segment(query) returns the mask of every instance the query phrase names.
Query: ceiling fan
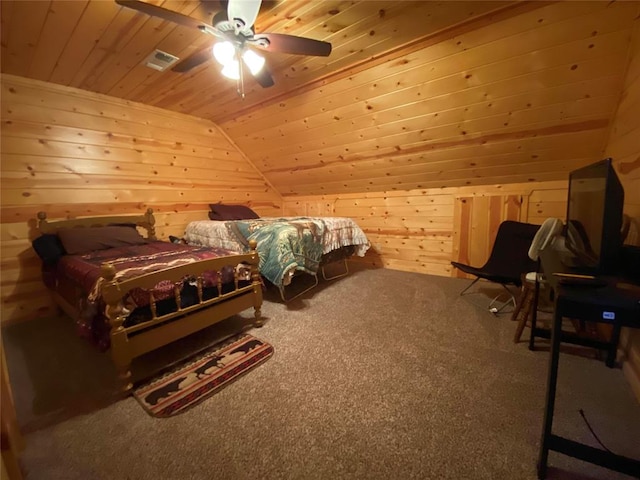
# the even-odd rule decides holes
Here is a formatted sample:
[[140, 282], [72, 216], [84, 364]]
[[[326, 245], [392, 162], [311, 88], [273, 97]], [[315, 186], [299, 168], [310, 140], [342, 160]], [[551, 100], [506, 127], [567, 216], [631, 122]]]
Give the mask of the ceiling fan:
[[[290, 54], [318, 56], [327, 56], [331, 53], [332, 45], [327, 42], [292, 35], [273, 33], [264, 33], [256, 34], [253, 26], [261, 6], [262, 0], [228, 0], [226, 9], [215, 14], [210, 25], [195, 18], [148, 3], [136, 0], [115, 0], [117, 4], [153, 16], [185, 26], [197, 29], [216, 38], [213, 48], [213, 56], [223, 67], [221, 73], [228, 78], [236, 79], [238, 83], [238, 92], [243, 98], [245, 67], [261, 86], [266, 88], [274, 85], [273, 77], [266, 67], [264, 58], [252, 49]], [[212, 55], [212, 47], [207, 47], [182, 60], [171, 69], [176, 72], [186, 72], [210, 59]]]

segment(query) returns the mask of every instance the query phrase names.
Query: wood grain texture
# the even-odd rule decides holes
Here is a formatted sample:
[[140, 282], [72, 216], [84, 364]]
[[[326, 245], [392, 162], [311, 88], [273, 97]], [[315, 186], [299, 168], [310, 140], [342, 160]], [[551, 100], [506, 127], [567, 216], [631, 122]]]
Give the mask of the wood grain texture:
[[[2, 2], [2, 72], [84, 89], [218, 122], [235, 149], [219, 149], [209, 141], [220, 129], [186, 128], [168, 114], [145, 119], [104, 101], [69, 102], [67, 92], [36, 93], [25, 86], [13, 95], [20, 98], [4, 128], [14, 133], [6, 140], [7, 152], [29, 148], [44, 156], [70, 156], [68, 138], [77, 135], [89, 139], [82, 158], [101, 161], [107, 156], [120, 161], [103, 181], [116, 189], [120, 201], [128, 194], [116, 186], [121, 175], [149, 175], [152, 179], [173, 177], [194, 188], [227, 188], [222, 171], [207, 184], [200, 182], [208, 161], [243, 157], [256, 166], [272, 188], [284, 195], [316, 195], [549, 181], [565, 178], [570, 170], [602, 158], [623, 89], [633, 22], [640, 12], [639, 2], [515, 2], [493, 1], [432, 2], [378, 0], [306, 2], [291, 0], [266, 6], [256, 20], [256, 30], [300, 35], [332, 42], [334, 52], [328, 57], [311, 57], [270, 53], [266, 58], [277, 84], [268, 90], [248, 81], [245, 99], [235, 94], [236, 85], [221, 76], [214, 60], [183, 74], [153, 71], [142, 64], [155, 47], [183, 58], [212, 44], [213, 38], [199, 31], [143, 14], [110, 1], [52, 1], [28, 3], [9, 0]], [[207, 22], [216, 10], [215, 2], [152, 0], [155, 5]], [[626, 109], [618, 111], [619, 149], [629, 149], [638, 132], [631, 127], [639, 95], [630, 90]], [[55, 166], [50, 160], [40, 180], [55, 182], [68, 163]], [[106, 167], [94, 161], [78, 167], [77, 183], [67, 178], [67, 187], [81, 188], [83, 171]], [[638, 172], [639, 160], [627, 156], [619, 165], [623, 171]], [[147, 189], [162, 189], [174, 187], [152, 180]], [[34, 116], [46, 120], [47, 128], [29, 123]], [[181, 142], [171, 141], [174, 128], [181, 130]], [[183, 201], [197, 201], [187, 191], [182, 191]], [[57, 108], [44, 111], [42, 101]], [[83, 119], [70, 126], [69, 117]], [[109, 195], [96, 193], [102, 203]]]
[[569, 171], [602, 158], [612, 119], [622, 92], [633, 22], [638, 10], [637, 3], [558, 2], [497, 19], [492, 23], [469, 31], [461, 26], [448, 30], [450, 37], [403, 52], [401, 57], [388, 53], [385, 61], [375, 62], [296, 97], [286, 99], [224, 122], [221, 126], [283, 195], [314, 195], [420, 189], [437, 187], [548, 181], [566, 178]]
[[[449, 263], [453, 260], [480, 266], [487, 260], [499, 223], [507, 219], [539, 224], [546, 218], [539, 213], [546, 205], [546, 197], [566, 211], [567, 180], [562, 181], [454, 188], [438, 188], [404, 191], [391, 191], [356, 194], [285, 197], [283, 207], [284, 215], [308, 215], [312, 211], [327, 215], [346, 216], [354, 218], [370, 239], [373, 246], [363, 259], [355, 259], [374, 266], [446, 276], [464, 276]], [[538, 209], [528, 207], [535, 202]]]
[[40, 262], [30, 244], [36, 235], [36, 213], [42, 210], [52, 219], [143, 213], [148, 207], [155, 210], [157, 237], [167, 239], [169, 235], [182, 236], [188, 221], [206, 219], [209, 204], [219, 201], [247, 204], [263, 215], [278, 215], [281, 211], [281, 198], [225, 133], [210, 121], [70, 88], [8, 75], [2, 75], [2, 122], [1, 141], [2, 155], [0, 247], [2, 322], [12, 322], [54, 312], [54, 307], [41, 280]]

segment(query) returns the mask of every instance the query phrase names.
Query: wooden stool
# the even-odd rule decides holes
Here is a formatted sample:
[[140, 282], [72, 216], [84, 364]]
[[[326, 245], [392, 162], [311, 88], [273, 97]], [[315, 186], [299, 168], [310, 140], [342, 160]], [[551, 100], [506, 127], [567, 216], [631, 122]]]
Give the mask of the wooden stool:
[[[520, 298], [515, 308], [511, 318], [512, 321], [518, 321], [514, 337], [514, 343], [518, 343], [534, 307], [535, 289], [535, 276], [533, 280], [526, 279], [526, 274], [523, 274], [521, 278], [522, 285]], [[533, 275], [538, 275], [535, 271]]]

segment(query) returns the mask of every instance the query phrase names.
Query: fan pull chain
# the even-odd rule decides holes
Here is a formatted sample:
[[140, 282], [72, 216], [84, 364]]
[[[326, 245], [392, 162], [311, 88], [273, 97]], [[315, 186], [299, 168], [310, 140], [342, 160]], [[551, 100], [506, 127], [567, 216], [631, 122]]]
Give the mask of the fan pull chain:
[[237, 84], [237, 92], [240, 97], [244, 100], [245, 96], [244, 87], [244, 73], [243, 62], [239, 50], [236, 50], [236, 54], [238, 59], [239, 72], [239, 76]]

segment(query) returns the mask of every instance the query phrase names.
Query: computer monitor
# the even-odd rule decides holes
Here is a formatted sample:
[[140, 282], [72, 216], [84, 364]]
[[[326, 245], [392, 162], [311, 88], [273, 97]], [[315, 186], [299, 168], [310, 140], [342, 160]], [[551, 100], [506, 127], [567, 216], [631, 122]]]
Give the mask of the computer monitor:
[[566, 247], [572, 254], [573, 267], [583, 273], [596, 275], [603, 274], [616, 275], [620, 266], [619, 261], [622, 245], [621, 233], [624, 201], [624, 190], [613, 167], [611, 157], [601, 161], [570, 172], [567, 206], [567, 215], [564, 233]]

